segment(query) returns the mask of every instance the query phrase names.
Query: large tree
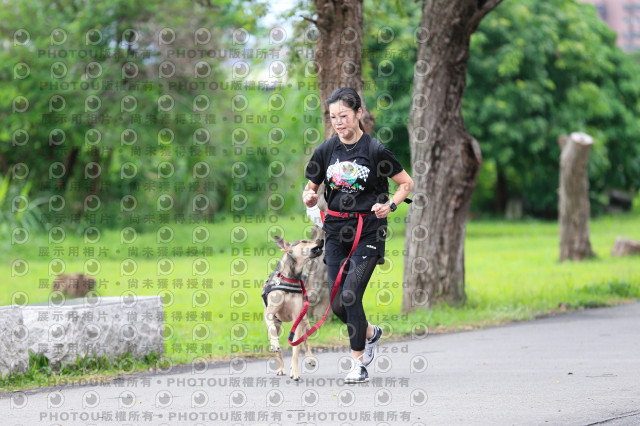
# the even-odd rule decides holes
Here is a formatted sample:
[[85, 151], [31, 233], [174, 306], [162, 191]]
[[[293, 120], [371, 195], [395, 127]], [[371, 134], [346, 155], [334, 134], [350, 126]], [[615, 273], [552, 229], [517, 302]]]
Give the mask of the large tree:
[[415, 183], [412, 207], [409, 213], [405, 239], [407, 253], [404, 266], [403, 311], [441, 301], [453, 304], [464, 302], [466, 298], [464, 283], [464, 243], [467, 213], [482, 161], [479, 144], [466, 130], [462, 117], [461, 106], [465, 86], [470, 39], [483, 17], [499, 4], [500, 0], [479, 1], [467, 0], [423, 0], [421, 23], [415, 34], [418, 47], [414, 78], [412, 104], [408, 127], [411, 149], [412, 174]]

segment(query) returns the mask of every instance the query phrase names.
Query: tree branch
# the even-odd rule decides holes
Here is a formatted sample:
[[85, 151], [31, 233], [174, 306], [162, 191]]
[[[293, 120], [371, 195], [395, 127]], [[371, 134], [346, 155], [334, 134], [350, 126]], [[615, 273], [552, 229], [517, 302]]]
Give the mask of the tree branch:
[[491, 11], [500, 4], [502, 0], [477, 0], [477, 10], [469, 22], [470, 27], [472, 30], [472, 32], [475, 32], [481, 20]]
[[220, 10], [220, 7], [211, 3], [211, 0], [195, 0], [195, 3], [205, 8]]
[[483, 12], [484, 10], [484, 15], [485, 15], [498, 6], [498, 5], [503, 0], [480, 0], [479, 3], [480, 8]]
[[317, 26], [318, 25], [317, 20], [315, 20], [311, 18], [304, 16], [300, 15], [298, 16], [305, 20], [313, 23], [313, 24]]

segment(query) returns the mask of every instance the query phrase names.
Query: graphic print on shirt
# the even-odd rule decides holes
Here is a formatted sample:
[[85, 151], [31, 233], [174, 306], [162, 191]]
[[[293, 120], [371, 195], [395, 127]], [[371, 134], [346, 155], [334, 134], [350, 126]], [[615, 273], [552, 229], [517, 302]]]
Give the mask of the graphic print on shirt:
[[356, 161], [345, 161], [341, 162], [336, 158], [336, 162], [328, 167], [327, 172], [327, 178], [332, 189], [337, 189], [343, 192], [352, 193], [366, 189], [363, 185], [357, 182], [356, 182], [358, 178], [366, 182], [370, 169], [365, 166], [357, 164]]

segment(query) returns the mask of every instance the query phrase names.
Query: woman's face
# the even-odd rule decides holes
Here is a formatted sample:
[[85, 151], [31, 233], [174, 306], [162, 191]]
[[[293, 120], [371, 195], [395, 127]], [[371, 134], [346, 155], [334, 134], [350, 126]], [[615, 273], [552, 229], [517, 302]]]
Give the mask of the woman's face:
[[342, 101], [338, 101], [329, 105], [329, 112], [332, 125], [341, 140], [352, 140], [357, 134], [359, 127], [359, 120], [362, 113], [362, 108], [359, 108], [357, 112], [355, 112]]

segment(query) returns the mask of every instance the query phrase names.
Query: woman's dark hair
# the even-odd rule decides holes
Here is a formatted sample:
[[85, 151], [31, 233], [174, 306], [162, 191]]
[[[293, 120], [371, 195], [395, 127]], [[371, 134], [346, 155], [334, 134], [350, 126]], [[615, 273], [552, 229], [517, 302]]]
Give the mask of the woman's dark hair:
[[[358, 109], [362, 107], [361, 99], [357, 92], [353, 88], [343, 87], [335, 90], [331, 95], [325, 102], [327, 106], [337, 102], [341, 101], [356, 113], [357, 113]], [[362, 124], [359, 120], [359, 126], [362, 131], [365, 131]]]

